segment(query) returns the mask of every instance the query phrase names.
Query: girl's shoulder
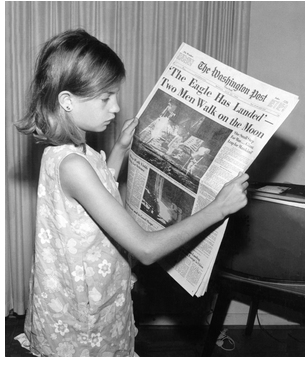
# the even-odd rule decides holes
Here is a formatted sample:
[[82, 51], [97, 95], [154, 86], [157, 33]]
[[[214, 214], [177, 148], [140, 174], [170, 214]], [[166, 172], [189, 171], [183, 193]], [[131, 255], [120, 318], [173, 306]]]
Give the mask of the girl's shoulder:
[[44, 159], [48, 158], [52, 158], [55, 159], [60, 162], [62, 160], [67, 156], [71, 154], [77, 154], [83, 157], [88, 160], [89, 159], [94, 158], [97, 153], [96, 151], [95, 151], [90, 147], [86, 145], [86, 148], [84, 152], [83, 146], [75, 146], [71, 144], [63, 144], [65, 145], [55, 146], [50, 146], [46, 147], [44, 151], [43, 156]]
[[49, 146], [45, 148], [43, 156], [43, 162], [52, 160], [55, 164], [59, 166], [64, 159], [69, 155], [76, 154], [86, 159], [93, 167], [102, 168], [106, 168], [106, 156], [103, 150], [99, 153], [89, 146], [87, 144], [84, 152], [83, 146], [75, 146], [71, 144], [66, 144], [59, 146]]
[[64, 144], [66, 145], [54, 146], [50, 146], [46, 147], [43, 154], [41, 164], [41, 168], [46, 170], [48, 172], [52, 171], [50, 170], [58, 171], [61, 164], [65, 158], [71, 154], [76, 154], [81, 156], [86, 159], [86, 157], [84, 154], [83, 149], [72, 145]]
[[84, 154], [82, 147], [78, 147], [70, 144], [64, 144], [66, 145], [54, 146], [49, 146], [45, 148], [43, 156], [50, 156], [48, 157], [54, 156], [58, 157], [63, 156], [65, 156], [71, 153]]
[[57, 155], [62, 154], [73, 153], [77, 153], [81, 154], [85, 156], [90, 156], [101, 155], [105, 158], [105, 154], [104, 151], [100, 151], [100, 154], [91, 147], [89, 145], [85, 145], [85, 152], [83, 146], [76, 146], [72, 144], [63, 144], [65, 145], [53, 146], [49, 146], [45, 148], [44, 153], [45, 154], [55, 154]]

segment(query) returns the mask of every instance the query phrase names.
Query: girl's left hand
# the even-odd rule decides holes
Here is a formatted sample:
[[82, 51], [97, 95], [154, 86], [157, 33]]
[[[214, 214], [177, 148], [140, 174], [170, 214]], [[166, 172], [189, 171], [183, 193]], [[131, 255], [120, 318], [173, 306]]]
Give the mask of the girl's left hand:
[[138, 124], [138, 120], [137, 118], [133, 118], [126, 121], [125, 122], [122, 128], [121, 133], [118, 138], [117, 143], [118, 145], [119, 143], [120, 147], [126, 150], [130, 147], [132, 142], [135, 129]]

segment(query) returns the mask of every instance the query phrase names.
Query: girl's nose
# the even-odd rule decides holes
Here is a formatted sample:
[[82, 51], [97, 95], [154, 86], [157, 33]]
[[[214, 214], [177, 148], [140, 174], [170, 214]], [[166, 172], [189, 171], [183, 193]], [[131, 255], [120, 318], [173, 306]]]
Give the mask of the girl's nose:
[[110, 112], [114, 113], [118, 113], [120, 110], [120, 108], [118, 102], [117, 97], [115, 96], [111, 107], [110, 110]]

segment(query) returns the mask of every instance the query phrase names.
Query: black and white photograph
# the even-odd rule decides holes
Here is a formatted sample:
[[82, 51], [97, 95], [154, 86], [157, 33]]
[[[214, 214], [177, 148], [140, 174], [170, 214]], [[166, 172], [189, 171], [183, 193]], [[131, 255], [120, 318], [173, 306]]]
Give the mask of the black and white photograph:
[[231, 129], [225, 127], [215, 122], [208, 117], [194, 110], [187, 105], [169, 95], [161, 90], [157, 90], [156, 94], [154, 95], [139, 119], [141, 128], [137, 128], [134, 138], [132, 149], [136, 151], [138, 155], [158, 168], [194, 193], [196, 193], [201, 178], [209, 167], [218, 152], [231, 133]]
[[147, 183], [143, 196], [141, 206], [141, 210], [147, 214], [160, 224], [166, 227], [178, 222], [191, 215], [194, 202], [194, 197], [178, 187], [151, 169], [149, 172]]
[[24, 357], [103, 357], [161, 359], [187, 357], [203, 362], [207, 356], [212, 363], [225, 356], [235, 363], [249, 359], [292, 358], [298, 364], [305, 356], [305, 1], [8, 1], [0, 2], [3, 23], [3, 116], [5, 129], [3, 142], [4, 208], [3, 276], [5, 331], [3, 358]]

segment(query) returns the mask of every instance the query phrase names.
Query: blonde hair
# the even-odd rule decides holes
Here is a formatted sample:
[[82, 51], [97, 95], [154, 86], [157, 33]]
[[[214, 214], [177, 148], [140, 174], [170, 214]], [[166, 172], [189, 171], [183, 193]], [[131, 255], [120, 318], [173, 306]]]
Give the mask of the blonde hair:
[[34, 78], [31, 84], [29, 105], [25, 117], [14, 124], [19, 132], [29, 135], [33, 135], [37, 142], [54, 145], [71, 144], [84, 147], [86, 142], [82, 132], [74, 123], [69, 114], [61, 109], [58, 99], [59, 92], [68, 91], [77, 96], [85, 98], [94, 98], [113, 85], [120, 82], [125, 76], [125, 70], [122, 62], [115, 52], [111, 50], [108, 46], [81, 29], [67, 31], [56, 36], [47, 41], [41, 50], [36, 61]]

